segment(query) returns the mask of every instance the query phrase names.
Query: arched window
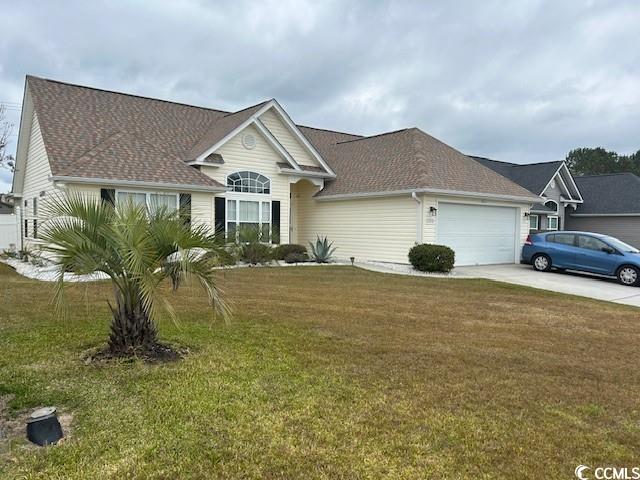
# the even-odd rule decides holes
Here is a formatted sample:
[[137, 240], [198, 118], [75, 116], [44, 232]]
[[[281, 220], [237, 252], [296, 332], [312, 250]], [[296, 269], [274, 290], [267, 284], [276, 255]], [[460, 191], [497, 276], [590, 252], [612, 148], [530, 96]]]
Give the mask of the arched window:
[[558, 204], [556, 201], [552, 200], [547, 200], [544, 205], [548, 208], [551, 209], [556, 212], [558, 211]]
[[270, 180], [265, 176], [255, 172], [247, 171], [239, 171], [231, 174], [227, 176], [227, 186], [229, 191], [234, 192], [249, 193], [266, 194], [270, 194]]

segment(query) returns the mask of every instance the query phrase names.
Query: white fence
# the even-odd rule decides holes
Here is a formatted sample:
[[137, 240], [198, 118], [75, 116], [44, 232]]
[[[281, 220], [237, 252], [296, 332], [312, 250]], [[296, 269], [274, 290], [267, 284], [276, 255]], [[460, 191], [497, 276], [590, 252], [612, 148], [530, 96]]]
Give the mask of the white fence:
[[0, 251], [7, 249], [13, 246], [13, 248], [19, 248], [18, 241], [18, 216], [14, 214], [0, 214]]

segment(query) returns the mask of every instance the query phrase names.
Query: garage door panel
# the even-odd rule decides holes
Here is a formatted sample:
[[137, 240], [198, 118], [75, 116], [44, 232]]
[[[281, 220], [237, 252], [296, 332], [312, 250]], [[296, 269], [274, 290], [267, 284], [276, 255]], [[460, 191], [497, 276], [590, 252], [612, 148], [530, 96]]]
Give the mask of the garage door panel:
[[516, 230], [516, 209], [512, 207], [498, 207], [490, 206], [441, 203], [438, 209], [437, 241], [452, 248], [456, 253], [456, 265], [492, 264], [503, 263], [513, 263], [515, 256]]

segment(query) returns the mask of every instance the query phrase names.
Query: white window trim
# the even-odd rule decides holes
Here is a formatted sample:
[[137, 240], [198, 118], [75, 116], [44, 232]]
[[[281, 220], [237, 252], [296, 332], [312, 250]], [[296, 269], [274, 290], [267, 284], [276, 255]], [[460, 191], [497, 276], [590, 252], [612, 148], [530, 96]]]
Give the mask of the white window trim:
[[559, 213], [559, 204], [556, 200], [550, 199], [549, 200], [548, 198], [544, 200], [543, 204], [545, 207], [547, 203], [552, 202], [555, 204], [555, 212], [556, 214]]
[[[229, 173], [225, 176], [225, 180], [224, 185], [227, 190], [227, 194], [255, 195], [263, 198], [266, 197], [270, 197], [272, 193], [272, 189], [273, 181], [271, 177], [260, 172], [253, 170], [243, 169], [245, 170], [239, 170]], [[238, 192], [229, 190], [228, 181], [228, 177], [235, 174], [246, 171], [246, 172], [255, 173], [264, 177], [268, 179], [269, 183], [269, 194], [250, 192]]]
[[[558, 231], [559, 229], [559, 218], [557, 215], [553, 215], [551, 216], [547, 216], [547, 230], [554, 231]], [[555, 218], [556, 222], [555, 228], [551, 228], [550, 224], [550, 220]]]
[[[267, 223], [262, 221], [263, 215], [263, 203], [268, 203], [269, 219], [268, 223], [269, 227], [269, 240], [262, 243], [269, 243], [272, 235], [273, 235], [272, 202], [272, 198], [270, 194], [262, 194], [235, 192], [228, 192], [225, 196], [225, 237], [228, 241], [228, 224], [233, 222], [236, 226], [234, 243], [238, 241], [238, 227], [244, 223], [256, 223], [256, 222], [241, 222], [239, 219], [239, 215], [240, 211], [239, 202], [243, 201], [252, 202], [258, 202], [259, 206], [258, 217], [259, 221], [257, 223], [261, 225]], [[228, 202], [233, 200], [236, 204], [235, 212], [235, 216], [232, 220], [229, 216]]]
[[146, 207], [150, 212], [150, 195], [154, 194], [168, 196], [174, 196], [176, 199], [176, 211], [180, 210], [180, 202], [179, 193], [171, 192], [139, 190], [126, 190], [116, 189], [115, 194], [115, 202], [117, 206], [118, 200], [118, 193], [131, 194], [145, 194], [145, 201]]
[[[539, 215], [533, 214], [532, 214], [529, 216], [530, 220], [530, 225], [529, 230], [538, 230], [539, 228]], [[536, 222], [535, 228], [531, 227], [531, 219], [532, 219], [535, 218]]]

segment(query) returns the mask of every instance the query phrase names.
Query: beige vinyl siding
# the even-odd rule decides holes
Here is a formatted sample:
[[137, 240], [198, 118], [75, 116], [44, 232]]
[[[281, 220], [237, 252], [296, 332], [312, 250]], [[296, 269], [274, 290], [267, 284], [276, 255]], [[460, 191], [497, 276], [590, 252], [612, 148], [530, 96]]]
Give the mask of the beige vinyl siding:
[[604, 234], [615, 237], [637, 248], [640, 248], [640, 216], [605, 216], [583, 217], [574, 217], [569, 214], [566, 218], [566, 229]]
[[[36, 113], [33, 113], [31, 129], [27, 152], [23, 187], [22, 191], [23, 197], [20, 202], [21, 216], [20, 228], [23, 236], [24, 234], [24, 220], [28, 221], [29, 238], [25, 241], [28, 247], [30, 243], [30, 239], [33, 235], [33, 221], [37, 220], [40, 226], [42, 223], [42, 203], [46, 197], [50, 194], [53, 189], [53, 185], [49, 178], [52, 175], [39, 124]], [[33, 215], [33, 199], [37, 197], [38, 207], [38, 213], [37, 217]], [[25, 199], [27, 202], [27, 208], [23, 207]], [[41, 192], [45, 192], [43, 197], [40, 196]]]
[[213, 234], [214, 226], [214, 205], [213, 207], [214, 199], [214, 195], [209, 193], [203, 193], [200, 192], [191, 194], [191, 208], [192, 224], [205, 225]]
[[[78, 184], [67, 184], [66, 191], [70, 193], [83, 195], [89, 198], [97, 199], [101, 198], [101, 186]], [[112, 187], [104, 187], [107, 188], [114, 188]]]
[[417, 204], [408, 194], [404, 196], [332, 201], [318, 201], [311, 197], [318, 189], [305, 180], [295, 185], [294, 191], [295, 203], [295, 231], [297, 243], [305, 245], [316, 240], [316, 235], [327, 236], [337, 249], [335, 253], [336, 258], [345, 259], [354, 256], [356, 261], [373, 260], [403, 263], [408, 263], [408, 251], [416, 243]]
[[186, 190], [182, 192], [173, 191], [165, 191], [161, 189], [142, 188], [120, 187], [106, 186], [104, 187], [91, 185], [71, 184], [67, 186], [67, 191], [81, 194], [90, 198], [101, 199], [101, 188], [106, 188], [118, 190], [145, 193], [156, 193], [174, 195], [181, 193], [191, 193], [191, 215], [193, 224], [202, 224], [206, 226], [213, 232], [213, 193], [199, 192], [189, 192]]
[[321, 166], [307, 150], [305, 146], [291, 133], [286, 125], [282, 122], [273, 109], [270, 109], [259, 118], [267, 128], [284, 148], [285, 148], [298, 164], [317, 167]]
[[[225, 163], [217, 168], [205, 166], [202, 167], [201, 171], [226, 186], [226, 175], [239, 171], [253, 171], [261, 174], [269, 178], [271, 182], [271, 195], [264, 195], [246, 194], [248, 199], [254, 200], [259, 197], [263, 201], [280, 201], [280, 210], [281, 216], [280, 233], [281, 243], [289, 243], [289, 176], [280, 174], [276, 163], [285, 161], [280, 155], [253, 126], [249, 126], [222, 146], [216, 153], [221, 154]], [[246, 132], [254, 135], [257, 141], [256, 146], [252, 149], [245, 148], [242, 143], [242, 137]], [[211, 218], [213, 219], [215, 213], [212, 198], [211, 203]], [[233, 194], [239, 198], [244, 194]]]

